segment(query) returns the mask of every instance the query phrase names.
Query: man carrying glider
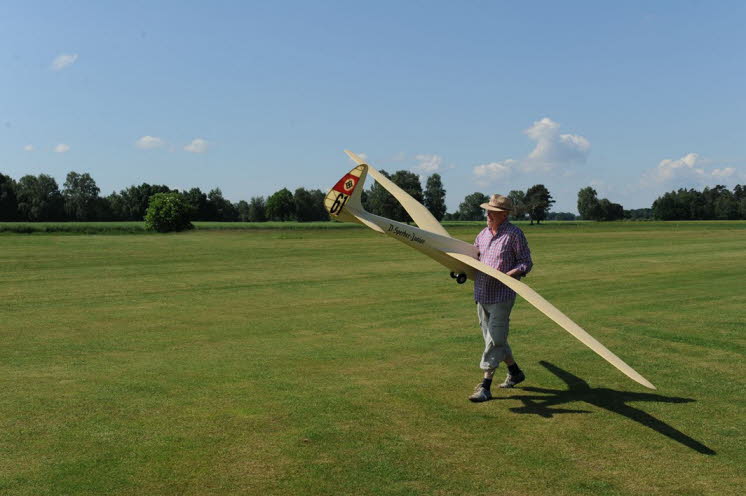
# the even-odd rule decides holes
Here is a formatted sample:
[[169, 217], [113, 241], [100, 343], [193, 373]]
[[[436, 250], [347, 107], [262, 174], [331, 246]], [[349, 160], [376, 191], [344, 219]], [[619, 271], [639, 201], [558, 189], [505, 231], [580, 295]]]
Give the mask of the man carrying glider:
[[[508, 367], [508, 375], [499, 388], [511, 388], [525, 379], [525, 375], [514, 360], [511, 349], [508, 343], [509, 317], [516, 298], [515, 291], [491, 276], [478, 271], [474, 284], [474, 296], [477, 306], [477, 312], [485, 343], [485, 347], [479, 367], [484, 371], [484, 378], [469, 398], [472, 402], [483, 402], [492, 398], [490, 390], [493, 376], [500, 363], [504, 361]], [[533, 265], [527, 241], [523, 233], [519, 228], [506, 220], [513, 207], [511, 199], [497, 194], [491, 197], [489, 202], [481, 205], [487, 215], [487, 227], [477, 235], [474, 245], [479, 253], [478, 260], [514, 278], [518, 279], [529, 272]]]
[[[488, 212], [488, 227], [481, 232], [473, 245], [452, 237], [428, 210], [383, 174], [350, 151], [345, 151], [358, 165], [338, 181], [325, 197], [324, 205], [332, 218], [341, 221], [357, 222], [413, 248], [449, 269], [451, 277], [461, 285], [468, 279], [475, 279], [475, 294], [486, 345], [481, 367], [485, 372], [485, 380], [471, 397], [472, 401], [484, 401], [490, 398], [489, 388], [494, 371], [502, 360], [508, 365], [509, 374], [501, 387], [512, 387], [526, 379], [515, 363], [507, 343], [509, 316], [516, 294], [520, 296], [553, 321], [627, 376], [645, 387], [656, 389], [654, 385], [637, 372], [539, 294], [518, 279], [530, 271], [532, 266], [529, 249], [522, 231], [505, 220], [513, 205], [509, 199], [495, 194], [489, 202], [481, 205]], [[362, 205], [362, 187], [368, 174], [399, 201], [418, 226], [413, 226], [367, 212]]]

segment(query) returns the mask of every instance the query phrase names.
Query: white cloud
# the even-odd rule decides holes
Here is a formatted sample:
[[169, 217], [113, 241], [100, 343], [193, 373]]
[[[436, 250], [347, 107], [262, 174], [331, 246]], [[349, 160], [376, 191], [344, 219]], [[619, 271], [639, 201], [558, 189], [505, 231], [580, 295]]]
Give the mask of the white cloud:
[[717, 162], [702, 157], [696, 153], [689, 153], [678, 159], [665, 159], [660, 161], [657, 167], [648, 171], [643, 174], [640, 183], [645, 186], [654, 186], [662, 184], [677, 187], [683, 187], [702, 186], [717, 181], [740, 177], [736, 167], [725, 167], [708, 170], [708, 167]]
[[735, 172], [735, 168], [731, 167], [725, 167], [727, 168], [719, 169], [719, 168], [712, 171], [711, 175], [714, 177], [719, 178], [723, 178], [732, 176]]
[[649, 184], [656, 184], [678, 180], [694, 179], [703, 177], [705, 173], [703, 169], [696, 166], [701, 157], [696, 153], [688, 153], [688, 154], [676, 160], [670, 159], [665, 159], [659, 162], [658, 166], [654, 169], [643, 174], [643, 182]]
[[54, 152], [59, 153], [65, 153], [69, 151], [70, 150], [70, 146], [66, 144], [62, 143], [57, 145], [54, 148]]
[[523, 132], [530, 138], [537, 143], [525, 158], [517, 160], [509, 159], [475, 166], [473, 170], [474, 178], [477, 183], [484, 186], [488, 185], [490, 181], [496, 181], [504, 178], [513, 172], [528, 174], [538, 171], [546, 173], [564, 166], [565, 170], [560, 172], [562, 176], [567, 177], [574, 175], [574, 171], [566, 167], [585, 162], [588, 156], [591, 145], [588, 139], [580, 135], [566, 134], [559, 133], [560, 125], [546, 117], [536, 122]]
[[59, 71], [68, 67], [77, 61], [78, 57], [78, 54], [61, 54], [54, 59], [52, 63], [50, 68], [55, 71]]
[[414, 157], [419, 163], [411, 169], [417, 172], [424, 174], [429, 173], [433, 173], [439, 170], [442, 164], [443, 160], [439, 155], [418, 154]]
[[137, 148], [145, 150], [158, 148], [162, 147], [166, 144], [165, 141], [158, 137], [148, 136], [144, 136], [135, 141], [135, 145]]
[[23, 148], [23, 150], [27, 152], [31, 152], [35, 150], [34, 149], [33, 145], [32, 145], [28, 144], [30, 145], [25, 145]]
[[184, 147], [184, 151], [185, 150], [192, 153], [203, 153], [207, 151], [208, 145], [208, 141], [201, 138], [196, 138], [189, 144]]
[[527, 172], [538, 170], [551, 170], [557, 166], [585, 163], [591, 146], [589, 141], [584, 136], [569, 134], [559, 134], [560, 125], [546, 117], [538, 121], [534, 122], [532, 126], [523, 132], [536, 142], [536, 146], [522, 163], [521, 168]]
[[517, 163], [517, 161], [510, 159], [500, 162], [494, 162], [478, 165], [473, 168], [473, 173], [478, 184], [486, 186], [493, 182], [498, 181], [507, 177], [511, 174], [513, 169]]

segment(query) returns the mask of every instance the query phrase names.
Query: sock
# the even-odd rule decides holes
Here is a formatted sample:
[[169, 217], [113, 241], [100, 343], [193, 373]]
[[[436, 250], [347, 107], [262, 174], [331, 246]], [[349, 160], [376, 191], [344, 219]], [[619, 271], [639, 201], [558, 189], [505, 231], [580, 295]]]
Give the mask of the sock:
[[482, 387], [485, 389], [489, 390], [491, 386], [492, 380], [493, 379], [490, 379], [484, 378], [482, 382]]
[[521, 370], [518, 366], [518, 364], [517, 363], [513, 363], [513, 365], [508, 366], [508, 368], [510, 375], [517, 375]]

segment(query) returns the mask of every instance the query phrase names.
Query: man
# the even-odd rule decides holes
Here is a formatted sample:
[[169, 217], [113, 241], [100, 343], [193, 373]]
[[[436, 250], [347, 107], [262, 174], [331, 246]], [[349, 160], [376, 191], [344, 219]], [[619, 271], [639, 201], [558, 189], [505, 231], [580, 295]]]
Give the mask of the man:
[[[483, 402], [492, 398], [490, 389], [494, 372], [503, 360], [509, 368], [505, 381], [498, 387], [511, 388], [525, 379], [525, 375], [514, 359], [511, 349], [508, 344], [509, 318], [516, 297], [516, 293], [493, 277], [478, 272], [475, 278], [474, 297], [477, 304], [477, 312], [485, 343], [485, 347], [479, 367], [484, 371], [484, 378], [469, 398], [472, 402]], [[513, 207], [512, 200], [504, 196], [495, 194], [491, 197], [489, 202], [481, 205], [487, 215], [487, 227], [478, 234], [474, 244], [479, 253], [478, 260], [512, 277], [519, 279], [530, 271], [533, 265], [526, 238], [520, 229], [506, 220]]]

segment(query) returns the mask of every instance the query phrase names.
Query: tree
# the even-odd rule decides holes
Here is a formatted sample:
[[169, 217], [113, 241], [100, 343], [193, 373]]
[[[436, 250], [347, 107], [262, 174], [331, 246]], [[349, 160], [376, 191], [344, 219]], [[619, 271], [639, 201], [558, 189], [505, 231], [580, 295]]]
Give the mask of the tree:
[[77, 172], [71, 171], [67, 175], [62, 194], [64, 201], [64, 209], [68, 219], [78, 221], [88, 221], [96, 219], [96, 206], [100, 190], [89, 173], [78, 174]]
[[315, 220], [316, 212], [313, 203], [313, 199], [310, 193], [305, 188], [301, 187], [296, 190], [293, 196], [295, 212], [295, 217], [297, 221], [302, 222], [312, 221]]
[[529, 188], [526, 192], [526, 202], [532, 225], [535, 219], [538, 223], [546, 218], [546, 214], [548, 210], [555, 201], [550, 194], [547, 188], [540, 183]]
[[509, 214], [516, 219], [525, 219], [525, 215], [529, 212], [527, 212], [526, 197], [524, 192], [519, 190], [513, 190], [508, 194], [508, 198], [512, 199], [513, 205], [513, 211]]
[[126, 218], [126, 220], [134, 220], [136, 221], [143, 220], [147, 209], [150, 197], [158, 193], [164, 193], [171, 192], [170, 188], [164, 185], [151, 185], [146, 182], [138, 186], [132, 186], [121, 191], [120, 193]]
[[295, 206], [295, 212], [296, 218], [299, 222], [314, 221], [326, 221], [330, 219], [324, 206], [324, 202], [326, 195], [321, 190], [317, 189], [309, 191], [301, 187], [296, 190], [293, 197]]
[[363, 207], [363, 209], [369, 212], [371, 212], [369, 201], [369, 195], [368, 191], [363, 189], [361, 192], [361, 203]]
[[212, 217], [210, 220], [225, 222], [234, 222], [238, 220], [238, 210], [230, 201], [224, 198], [220, 188], [215, 188], [208, 193], [207, 198], [207, 208]]
[[599, 202], [596, 190], [589, 186], [579, 190], [578, 195], [577, 207], [580, 215], [584, 220], [600, 220], [600, 213]]
[[624, 218], [634, 220], [648, 220], [653, 218], [653, 213], [652, 208], [642, 208], [636, 209], [624, 210]]
[[[424, 202], [422, 187], [418, 175], [406, 170], [396, 171], [391, 177], [392, 182], [393, 182], [420, 203]], [[398, 221], [409, 223], [412, 219], [399, 201], [394, 200], [393, 216], [391, 218]]]
[[734, 187], [733, 192], [734, 196], [737, 201], [741, 200], [746, 199], [746, 187], [743, 186], [739, 184], [738, 184]]
[[157, 193], [150, 198], [149, 205], [145, 217], [145, 225], [147, 229], [160, 232], [181, 231], [194, 228], [190, 221], [191, 209], [189, 204], [180, 193], [176, 192], [170, 193]]
[[207, 200], [207, 195], [202, 192], [200, 188], [196, 187], [182, 193], [184, 198], [190, 206], [191, 210], [191, 220], [212, 220], [210, 211]]
[[489, 202], [489, 197], [480, 192], [476, 192], [466, 196], [463, 202], [459, 206], [458, 216], [460, 220], [485, 220], [485, 210], [481, 208], [481, 204]]
[[[313, 220], [318, 221], [329, 221], [330, 219], [329, 215], [324, 205], [326, 194], [322, 191], [318, 189], [310, 191], [311, 198], [312, 202], [312, 206], [314, 213]], [[361, 193], [365, 193], [364, 189]]]
[[23, 176], [18, 183], [17, 197], [18, 199], [18, 210], [24, 220], [35, 221], [52, 221], [64, 219], [63, 199], [55, 179], [50, 176], [41, 173], [38, 177], [30, 175]]
[[714, 209], [716, 218], [722, 220], [733, 220], [739, 218], [739, 205], [734, 195], [730, 191], [726, 190], [721, 193], [715, 202], [715, 207]]
[[293, 195], [286, 187], [272, 194], [267, 200], [266, 205], [266, 214], [268, 219], [274, 221], [287, 221], [294, 220], [295, 216], [295, 209]]
[[267, 220], [265, 211], [266, 209], [265, 205], [265, 201], [263, 197], [259, 196], [260, 197], [252, 197], [250, 201], [249, 206], [248, 218], [249, 222], [263, 222]]
[[[370, 189], [367, 200], [368, 211], [376, 215], [388, 218], [394, 218], [394, 212], [397, 202], [393, 196], [382, 186], [377, 182], [375, 182]], [[381, 174], [390, 179], [392, 177], [384, 170], [380, 170]]]
[[249, 204], [244, 200], [240, 200], [237, 205], [238, 214], [238, 218], [240, 222], [249, 222]]
[[0, 173], [0, 221], [15, 221], [18, 217], [18, 203], [16, 191], [17, 185], [13, 179]]
[[440, 174], [434, 173], [426, 180], [426, 188], [424, 194], [424, 205], [438, 221], [442, 220], [446, 212], [445, 197], [446, 191], [443, 187]]
[[123, 197], [115, 192], [113, 192], [108, 196], [104, 199], [108, 205], [110, 213], [110, 220], [119, 221], [128, 219], [128, 213]]
[[621, 219], [624, 217], [624, 211], [622, 205], [610, 202], [608, 199], [604, 198], [598, 202], [598, 208], [600, 212], [600, 218], [596, 220], [611, 221]]
[[567, 212], [549, 212], [547, 215], [547, 220], [571, 221], [576, 219], [576, 217], [573, 213]]

